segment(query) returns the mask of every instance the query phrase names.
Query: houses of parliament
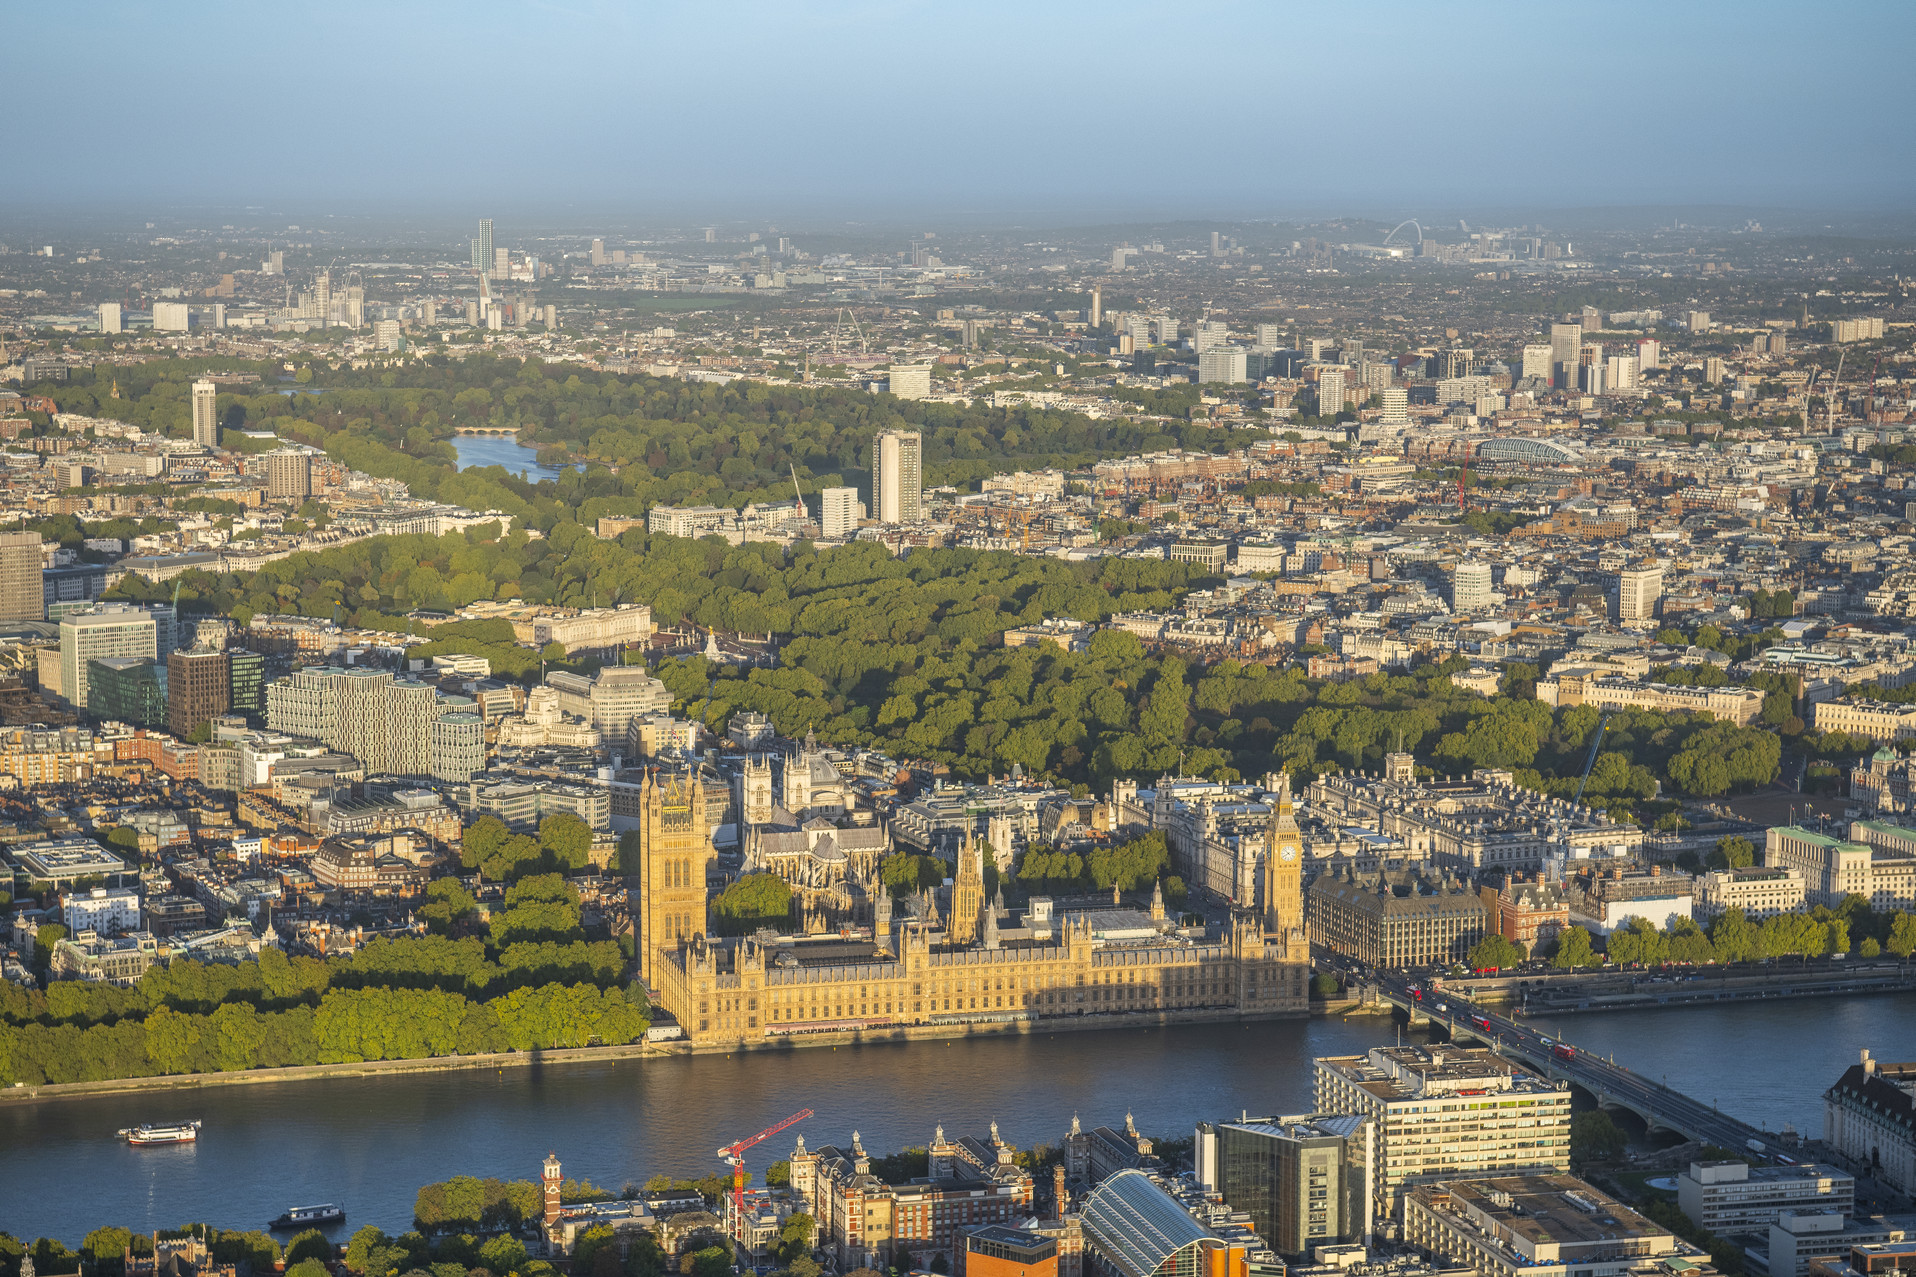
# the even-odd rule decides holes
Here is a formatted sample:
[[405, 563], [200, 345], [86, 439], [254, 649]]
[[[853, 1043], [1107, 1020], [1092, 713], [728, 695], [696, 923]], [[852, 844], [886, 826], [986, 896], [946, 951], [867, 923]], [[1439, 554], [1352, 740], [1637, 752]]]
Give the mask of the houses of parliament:
[[1310, 962], [1301, 885], [1302, 842], [1287, 789], [1273, 813], [1255, 906], [1236, 910], [1224, 926], [1193, 935], [1168, 920], [1158, 891], [1147, 910], [1111, 906], [1052, 913], [1052, 901], [1035, 897], [1018, 918], [984, 892], [983, 845], [968, 840], [959, 853], [945, 917], [931, 896], [896, 905], [881, 889], [871, 904], [871, 937], [714, 938], [708, 924], [707, 870], [716, 854], [704, 821], [702, 783], [694, 772], [648, 776], [640, 792], [639, 859], [632, 910], [641, 977], [656, 1003], [675, 1018], [694, 1047], [733, 1049], [855, 1034], [890, 1037], [1080, 1023], [1110, 1025], [1305, 1015]]

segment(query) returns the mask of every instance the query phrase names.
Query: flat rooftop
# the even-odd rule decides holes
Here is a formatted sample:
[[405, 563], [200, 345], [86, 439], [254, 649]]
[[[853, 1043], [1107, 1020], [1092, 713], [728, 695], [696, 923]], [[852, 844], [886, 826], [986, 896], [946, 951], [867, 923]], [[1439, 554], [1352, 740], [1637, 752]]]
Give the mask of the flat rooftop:
[[104, 874], [118, 874], [126, 871], [126, 865], [121, 859], [89, 840], [76, 838], [16, 848], [12, 854], [15, 860], [30, 876], [48, 880]]
[[1557, 1245], [1585, 1249], [1658, 1237], [1673, 1238], [1670, 1232], [1582, 1181], [1567, 1175], [1521, 1175], [1487, 1179], [1451, 1181], [1436, 1187], [1439, 1192], [1448, 1192], [1455, 1205], [1511, 1237], [1538, 1246]]
[[[1738, 1160], [1692, 1163], [1681, 1175], [1700, 1180], [1699, 1172], [1720, 1171], [1713, 1183], [1785, 1183], [1794, 1181], [1850, 1179], [1850, 1175], [1835, 1166], [1817, 1163], [1808, 1163], [1785, 1165], [1753, 1165]], [[1743, 1172], [1736, 1172], [1734, 1168], [1743, 1167]], [[1723, 1170], [1731, 1171], [1728, 1175], [1721, 1174]]]
[[1324, 1057], [1317, 1060], [1318, 1067], [1335, 1071], [1356, 1086], [1385, 1102], [1415, 1099], [1433, 1095], [1451, 1095], [1509, 1091], [1535, 1093], [1556, 1091], [1555, 1083], [1518, 1068], [1487, 1050], [1467, 1050], [1450, 1045], [1434, 1044], [1373, 1048], [1366, 1056]]

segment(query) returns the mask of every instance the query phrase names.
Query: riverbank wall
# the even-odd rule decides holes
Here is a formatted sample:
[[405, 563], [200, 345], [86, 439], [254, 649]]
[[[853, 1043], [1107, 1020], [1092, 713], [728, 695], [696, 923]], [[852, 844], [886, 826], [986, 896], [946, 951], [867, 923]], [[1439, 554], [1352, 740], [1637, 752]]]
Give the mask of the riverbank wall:
[[701, 1055], [774, 1054], [830, 1047], [901, 1045], [916, 1042], [1158, 1028], [1339, 1014], [1350, 1002], [1327, 1004], [1313, 1002], [1308, 1012], [1295, 1016], [1242, 1017], [1183, 1013], [1148, 1013], [988, 1024], [923, 1025], [880, 1030], [796, 1035], [749, 1044], [662, 1042], [582, 1048], [330, 1064], [239, 1071], [168, 1075], [0, 1088], [0, 1104], [130, 1092], [173, 1092], [336, 1078], [467, 1070], [535, 1068], [612, 1060]]
[[822, 1046], [838, 1047], [1025, 1036], [1046, 1036], [1057, 1033], [1111, 1031], [1303, 1019], [1326, 1014], [1322, 1003], [1312, 1002], [1307, 1010], [1291, 1014], [1248, 1015], [1207, 1013], [1203, 1011], [1103, 1013], [1094, 1016], [1049, 1018], [1041, 1020], [1012, 1019], [945, 1024], [926, 1024], [843, 1031], [794, 1033], [750, 1043], [659, 1043], [668, 1053], [690, 1055], [773, 1054]]
[[1480, 977], [1444, 980], [1441, 987], [1484, 1005], [1517, 1006], [1530, 1015], [1552, 1015], [1591, 1011], [1688, 1007], [1730, 1002], [1785, 998], [1855, 996], [1916, 991], [1916, 966], [1891, 962], [1852, 961], [1800, 966], [1791, 960], [1765, 970], [1725, 970], [1718, 968], [1678, 968], [1654, 970], [1608, 970], [1535, 976]]
[[0, 1103], [19, 1102], [129, 1092], [171, 1092], [346, 1077], [485, 1069], [527, 1068], [633, 1058], [660, 1053], [656, 1046], [645, 1044], [628, 1045], [381, 1061], [369, 1061], [236, 1071], [154, 1076], [33, 1086], [21, 1085], [0, 1089]]

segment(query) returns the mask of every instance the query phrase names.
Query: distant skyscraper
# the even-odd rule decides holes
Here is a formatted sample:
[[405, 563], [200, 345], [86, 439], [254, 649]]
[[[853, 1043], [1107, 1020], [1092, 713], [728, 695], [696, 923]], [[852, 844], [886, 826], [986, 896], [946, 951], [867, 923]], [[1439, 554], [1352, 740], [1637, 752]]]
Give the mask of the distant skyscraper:
[[1094, 284], [1091, 294], [1091, 305], [1089, 315], [1089, 323], [1092, 328], [1098, 328], [1101, 324], [1102, 318], [1101, 285]]
[[496, 280], [507, 280], [510, 276], [510, 250], [504, 248], [494, 249], [491, 264], [492, 277]]
[[876, 516], [880, 522], [893, 525], [918, 522], [922, 517], [922, 436], [917, 430], [884, 430], [877, 435], [874, 444], [873, 484]]
[[859, 507], [856, 489], [851, 487], [834, 487], [821, 490], [821, 531], [824, 538], [836, 540], [851, 538], [857, 530]]
[[1704, 364], [1703, 381], [1708, 384], [1714, 384], [1721, 383], [1725, 378], [1725, 362], [1722, 358], [1713, 356], [1705, 359]]
[[1623, 621], [1644, 621], [1655, 619], [1658, 602], [1662, 595], [1663, 572], [1660, 567], [1625, 569], [1619, 579], [1619, 619]]
[[494, 258], [493, 223], [490, 218], [478, 220], [478, 235], [472, 242], [472, 264], [476, 269], [489, 270]]
[[0, 622], [40, 620], [45, 614], [40, 534], [31, 531], [0, 532]]
[[332, 293], [329, 272], [322, 272], [316, 275], [313, 294], [315, 315], [321, 327], [331, 326]]
[[187, 332], [191, 324], [191, 309], [185, 302], [155, 302], [153, 308], [153, 330], [161, 332]]
[[103, 334], [118, 334], [123, 332], [121, 305], [116, 302], [106, 302], [99, 305], [98, 331]]
[[591, 241], [590, 250], [590, 264], [595, 267], [606, 265], [606, 256], [603, 238], [596, 238]]
[[1547, 383], [1553, 380], [1552, 356], [1554, 348], [1548, 344], [1527, 344], [1522, 348], [1520, 377], [1524, 379], [1537, 378]]
[[1344, 409], [1345, 372], [1340, 368], [1325, 368], [1319, 370], [1318, 389], [1318, 411], [1320, 416], [1333, 417]]
[[311, 495], [311, 455], [295, 449], [278, 449], [265, 455], [268, 499], [298, 501]]
[[1408, 389], [1400, 386], [1391, 386], [1379, 391], [1382, 408], [1380, 424], [1391, 426], [1403, 426], [1408, 424]]
[[1660, 367], [1660, 341], [1652, 338], [1644, 338], [1637, 341], [1637, 352], [1639, 371], [1647, 371]]
[[192, 385], [192, 407], [193, 439], [196, 444], [210, 448], [218, 446], [217, 397], [217, 386], [213, 381], [201, 379]]
[[889, 392], [899, 398], [916, 400], [926, 398], [931, 392], [931, 365], [927, 364], [895, 364], [891, 366], [889, 376]]
[[1248, 379], [1247, 368], [1247, 353], [1242, 347], [1232, 347], [1220, 344], [1202, 351], [1199, 355], [1199, 383], [1244, 383]]
[[1453, 580], [1453, 610], [1462, 613], [1480, 612], [1488, 609], [1492, 601], [1492, 569], [1489, 564], [1466, 561], [1456, 565]]
[[1281, 325], [1276, 323], [1259, 323], [1256, 327], [1256, 347], [1263, 352], [1269, 352], [1283, 348], [1284, 338]]
[[1560, 388], [1577, 389], [1583, 333], [1581, 324], [1552, 324], [1550, 334], [1552, 373], [1552, 382]]
[[543, 321], [547, 331], [556, 331], [558, 325], [556, 305], [547, 303], [543, 308]]

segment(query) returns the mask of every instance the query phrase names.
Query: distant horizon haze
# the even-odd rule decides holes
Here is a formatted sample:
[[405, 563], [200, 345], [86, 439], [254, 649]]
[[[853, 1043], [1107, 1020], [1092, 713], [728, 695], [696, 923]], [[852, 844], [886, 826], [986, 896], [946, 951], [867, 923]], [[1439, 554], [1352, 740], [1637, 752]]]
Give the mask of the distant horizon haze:
[[1412, 215], [1420, 209], [1755, 206], [1895, 214], [1916, 189], [1915, 84], [1902, 64], [1916, 43], [1916, 6], [1877, 0], [1835, 0], [1810, 8], [1761, 0], [1583, 6], [1377, 2], [1360, 8], [1232, 1], [936, 5], [905, 0], [821, 4], [549, 2], [375, 5], [363, 0], [269, 9], [222, 0], [169, 7], [108, 0], [90, 5], [30, 5], [10, 15], [16, 136], [34, 139], [30, 163], [1, 209], [113, 206], [129, 218], [146, 208], [539, 209], [543, 220], [614, 208], [644, 220], [828, 219], [1083, 222]]

